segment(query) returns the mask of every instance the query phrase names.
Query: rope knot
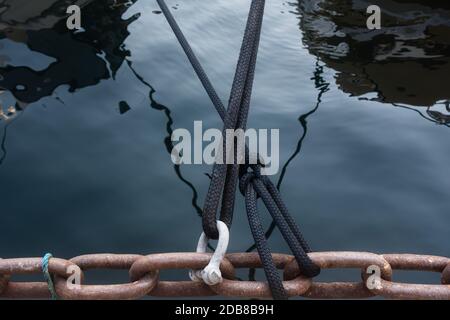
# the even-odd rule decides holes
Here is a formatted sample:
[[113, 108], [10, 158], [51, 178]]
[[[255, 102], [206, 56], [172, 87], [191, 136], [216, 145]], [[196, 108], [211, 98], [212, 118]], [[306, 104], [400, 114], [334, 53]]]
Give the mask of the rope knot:
[[254, 173], [255, 172], [248, 172], [241, 175], [239, 181], [239, 189], [242, 195], [245, 196], [246, 190], [249, 184], [253, 183], [252, 182], [256, 177]]
[[240, 169], [239, 178], [239, 189], [242, 195], [245, 196], [245, 191], [246, 193], [247, 186], [255, 180], [261, 180], [265, 185], [267, 177], [261, 174], [261, 164], [248, 164], [248, 161], [245, 165], [241, 165]]

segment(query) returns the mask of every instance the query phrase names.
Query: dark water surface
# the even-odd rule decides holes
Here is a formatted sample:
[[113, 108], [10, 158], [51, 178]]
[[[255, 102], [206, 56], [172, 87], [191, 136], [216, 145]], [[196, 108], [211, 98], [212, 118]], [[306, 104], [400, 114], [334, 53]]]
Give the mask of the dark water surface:
[[[165, 143], [170, 129], [193, 127], [194, 120], [203, 120], [205, 127], [221, 128], [219, 118], [193, 72], [155, 1], [138, 0], [132, 5], [110, 5], [113, 1], [75, 1], [83, 6], [83, 32], [68, 32], [63, 19], [64, 1], [34, 1], [2, 0], [0, 4], [0, 78], [2, 113], [0, 117], [0, 257], [41, 256], [47, 251], [64, 258], [93, 252], [142, 253], [194, 250], [202, 226], [193, 202], [201, 208], [209, 182], [210, 167], [197, 165], [174, 168]], [[381, 5], [384, 14], [382, 31], [368, 32], [365, 28], [366, 1], [310, 1], [267, 1], [267, 5], [249, 122], [249, 128], [280, 128], [282, 165], [287, 163], [280, 186], [284, 198], [314, 250], [360, 250], [378, 252], [404, 252], [449, 255], [450, 197], [450, 7], [446, 1], [370, 1]], [[234, 0], [167, 0], [173, 12], [223, 100], [227, 101], [250, 1]], [[239, 194], [238, 206], [231, 236], [230, 251], [244, 251], [253, 243]], [[280, 253], [288, 250], [276, 230], [270, 238], [271, 249]], [[422, 278], [412, 273], [407, 278], [414, 281]]]

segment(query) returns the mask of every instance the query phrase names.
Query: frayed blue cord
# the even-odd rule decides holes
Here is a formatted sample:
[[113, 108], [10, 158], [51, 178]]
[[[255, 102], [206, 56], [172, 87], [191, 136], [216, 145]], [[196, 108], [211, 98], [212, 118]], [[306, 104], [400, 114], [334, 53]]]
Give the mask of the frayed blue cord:
[[50, 273], [49, 272], [49, 260], [53, 257], [51, 253], [46, 253], [42, 259], [42, 270], [44, 274], [45, 279], [47, 282], [48, 288], [51, 294], [52, 299], [54, 300], [58, 300], [58, 296], [56, 292], [52, 277]]

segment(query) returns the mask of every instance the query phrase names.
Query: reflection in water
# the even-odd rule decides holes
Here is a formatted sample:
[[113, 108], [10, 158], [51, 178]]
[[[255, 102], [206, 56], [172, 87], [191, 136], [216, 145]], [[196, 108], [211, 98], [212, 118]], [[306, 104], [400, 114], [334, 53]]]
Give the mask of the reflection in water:
[[0, 144], [0, 167], [4, 162], [8, 153], [6, 148], [8, 132], [8, 128], [18, 119], [20, 118], [23, 113], [19, 111], [22, 110], [18, 103], [14, 105], [7, 105], [9, 104], [4, 105], [4, 99], [7, 101], [12, 99], [3, 91], [0, 91], [0, 129], [1, 133]]
[[[83, 8], [82, 32], [72, 32], [67, 29], [65, 20], [66, 16], [67, 1], [56, 0], [40, 1], [16, 0], [0, 0], [0, 37], [2, 48], [7, 50], [9, 46], [14, 46], [9, 55], [1, 54], [0, 59], [0, 93], [6, 91], [17, 102], [6, 110], [0, 107], [0, 123], [5, 121], [2, 138], [0, 164], [4, 162], [7, 154], [6, 147], [7, 131], [8, 127], [29, 104], [48, 96], [52, 96], [56, 88], [62, 85], [68, 85], [71, 92], [81, 88], [98, 84], [103, 79], [113, 78], [125, 59], [130, 54], [123, 44], [129, 34], [128, 26], [140, 16], [134, 15], [128, 19], [122, 19], [123, 13], [138, 0], [129, 1], [117, 0], [99, 1], [85, 0], [71, 1]], [[18, 48], [16, 44], [23, 44], [34, 54], [27, 54], [27, 66], [13, 64]], [[43, 69], [30, 67], [37, 62], [39, 54], [54, 61]], [[59, 98], [54, 98], [63, 103]]]
[[8, 0], [0, 2], [0, 39], [8, 39], [16, 43], [25, 44], [32, 51], [54, 59], [44, 70], [37, 70], [27, 66], [13, 66], [5, 62], [14, 60], [13, 56], [6, 57], [2, 56], [0, 66], [0, 89], [9, 90], [21, 105], [34, 102], [52, 94], [56, 88], [62, 85], [68, 85], [71, 92], [81, 88], [98, 84], [103, 79], [113, 78], [125, 59], [131, 54], [122, 45], [129, 34], [127, 27], [140, 16], [136, 14], [125, 21], [121, 18], [130, 5], [137, 1], [97, 1], [87, 0], [74, 2], [83, 7], [82, 32], [72, 32], [66, 28], [65, 13], [67, 6], [67, 1], [50, 0], [45, 2], [39, 1], [26, 1]]
[[0, 145], [1, 154], [0, 157], [0, 167], [3, 164], [7, 156], [7, 151], [6, 146], [8, 130], [9, 127], [22, 116], [23, 112], [17, 116], [11, 119], [7, 119], [6, 122], [3, 127]]
[[277, 184], [277, 188], [280, 189], [281, 185], [286, 173], [288, 167], [291, 162], [300, 152], [305, 138], [308, 130], [307, 125], [307, 118], [311, 115], [316, 112], [319, 106], [322, 101], [323, 96], [329, 89], [330, 84], [325, 81], [322, 76], [323, 74], [323, 66], [319, 65], [319, 60], [316, 61], [316, 67], [313, 78], [310, 79], [314, 81], [315, 87], [319, 91], [314, 108], [310, 111], [302, 115], [298, 119], [303, 129], [303, 133], [298, 142], [296, 148], [293, 153], [282, 168], [279, 180]]
[[[391, 104], [395, 107], [406, 109], [417, 113], [419, 116], [426, 120], [431, 122], [449, 127], [450, 127], [450, 115], [447, 115], [444, 114], [438, 111], [430, 110], [430, 107], [426, 108], [426, 113], [425, 115], [422, 111], [409, 106], [394, 103]], [[447, 101], [441, 104], [448, 105], [449, 101]], [[446, 108], [446, 109], [449, 113], [450, 114], [450, 110]]]
[[[17, 0], [0, 0], [0, 31], [5, 32], [16, 38], [24, 36], [25, 32], [29, 30], [38, 30], [47, 28], [51, 28], [66, 17], [66, 10], [68, 6], [68, 1], [54, 0], [39, 1]], [[70, 2], [83, 8], [94, 0], [76, 0]]]
[[427, 108], [427, 113], [429, 116], [442, 124], [447, 124], [447, 126], [450, 122], [450, 101], [446, 101], [440, 104], [445, 105], [445, 109], [448, 113], [449, 111], [449, 115], [445, 115], [440, 112], [432, 110], [429, 109], [431, 108]]
[[2, 133], [1, 144], [0, 149], [1, 147], [2, 154], [0, 157], [0, 166], [2, 165], [7, 155], [6, 145], [7, 129], [9, 124], [5, 125]]
[[[322, 101], [323, 96], [329, 89], [330, 84], [323, 79], [323, 66], [319, 64], [319, 60], [317, 59], [314, 74], [314, 76], [310, 79], [314, 81], [315, 87], [318, 91], [318, 94], [316, 99], [316, 103], [313, 108], [309, 111], [301, 115], [298, 119], [302, 128], [302, 134], [299, 139], [297, 143], [296, 147], [294, 151], [283, 166], [280, 175], [279, 179], [277, 183], [277, 188], [280, 189], [288, 168], [289, 164], [300, 154], [303, 144], [303, 142], [307, 135], [308, 130], [307, 121], [308, 117], [314, 114], [318, 109]], [[273, 233], [275, 229], [276, 225], [273, 219], [270, 225], [265, 234], [266, 239], [269, 239]], [[245, 252], [250, 252], [256, 250], [256, 245], [254, 242]], [[249, 278], [254, 279], [254, 274], [255, 270], [251, 269]]]
[[[127, 60], [127, 63], [129, 67], [138, 80], [144, 85], [150, 89], [149, 95], [150, 105], [152, 108], [161, 111], [163, 111], [167, 119], [166, 128], [167, 135], [164, 140], [167, 151], [170, 155], [174, 147], [171, 137], [173, 132], [172, 126], [173, 124], [173, 120], [171, 116], [171, 110], [167, 107], [163, 105], [158, 103], [154, 98], [155, 90], [133, 67], [131, 61]], [[192, 199], [191, 204], [197, 213], [201, 217], [202, 215], [202, 210], [198, 203], [198, 192], [193, 184], [182, 175], [179, 164], [174, 164], [174, 169], [178, 178], [192, 190]]]
[[329, 67], [337, 71], [336, 82], [341, 90], [353, 96], [377, 95], [371, 99], [396, 106], [408, 105], [408, 109], [414, 110], [424, 118], [435, 123], [448, 125], [450, 121], [450, 111], [442, 105], [448, 105], [450, 100], [450, 83], [448, 79], [450, 72], [450, 1], [401, 0], [374, 0], [369, 3], [379, 5], [382, 11], [382, 29], [369, 31], [366, 26], [368, 2], [363, 0], [303, 0], [295, 4], [296, 11], [299, 16], [304, 42], [310, 52], [319, 57]]
[[[123, 44], [129, 34], [128, 27], [132, 22], [139, 18], [139, 14], [134, 15], [127, 20], [122, 19], [124, 12], [138, 0], [131, 1], [117, 0], [102, 1], [82, 0], [74, 2], [83, 8], [82, 32], [72, 32], [67, 29], [65, 21], [66, 16], [67, 2], [58, 0], [43, 2], [35, 1], [26, 5], [21, 1], [6, 0], [0, 2], [0, 38], [26, 44], [28, 48], [34, 52], [43, 54], [56, 60], [43, 70], [35, 70], [27, 66], [14, 66], [7, 64], [13, 57], [0, 57], [0, 90], [8, 90], [17, 101], [16, 108], [20, 112], [27, 104], [35, 102], [46, 96], [51, 96], [56, 88], [62, 85], [69, 85], [69, 90], [74, 91], [81, 88], [98, 84], [103, 79], [113, 78], [125, 60], [138, 80], [150, 89], [149, 97], [152, 109], [163, 111], [167, 118], [165, 145], [169, 154], [173, 147], [171, 139], [173, 121], [172, 121], [170, 109], [156, 102], [153, 97], [155, 89], [139, 75], [132, 66], [131, 61], [125, 59], [132, 55]], [[193, 191], [192, 206], [200, 216], [202, 211], [198, 203], [198, 193], [192, 183], [182, 176], [179, 165], [175, 165], [174, 168], [178, 178]], [[0, 164], [5, 160], [7, 154], [6, 147], [7, 129], [11, 122], [7, 122], [3, 130], [1, 147], [2, 153]], [[121, 114], [126, 113], [130, 108], [126, 101], [119, 101], [119, 110]], [[1, 119], [6, 120], [13, 116], [10, 112], [4, 114], [2, 109]]]

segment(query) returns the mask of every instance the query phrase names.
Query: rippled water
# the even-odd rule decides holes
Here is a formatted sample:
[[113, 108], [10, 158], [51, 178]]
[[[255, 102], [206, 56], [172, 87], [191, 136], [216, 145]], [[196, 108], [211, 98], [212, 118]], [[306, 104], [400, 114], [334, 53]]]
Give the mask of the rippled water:
[[[68, 33], [61, 12], [64, 1], [43, 1], [25, 12], [24, 1], [2, 0], [0, 18], [0, 87], [4, 91], [0, 96], [3, 112], [0, 117], [0, 211], [0, 257], [39, 256], [48, 251], [63, 257], [95, 252], [124, 252], [143, 253], [194, 250], [201, 226], [198, 214], [208, 187], [210, 167], [197, 165], [174, 168], [165, 143], [171, 129], [193, 127], [194, 120], [203, 120], [205, 127], [221, 127], [219, 119], [155, 2], [138, 0], [131, 6], [119, 5], [111, 7], [111, 1], [76, 1], [83, 6], [83, 32]], [[280, 128], [282, 162], [286, 165], [277, 177], [283, 196], [314, 250], [361, 250], [379, 252], [405, 252], [449, 255], [450, 124], [450, 9], [447, 3], [427, 5], [428, 1], [376, 1], [388, 15], [381, 32], [371, 33], [365, 29], [363, 16], [365, 1], [348, 1], [268, 1], [257, 68], [249, 125], [255, 128]], [[250, 2], [239, 0], [189, 1], [167, 0], [173, 12], [223, 100], [227, 100]], [[231, 251], [244, 251], [253, 243], [239, 194], [238, 206], [231, 236]], [[271, 249], [281, 252], [288, 251], [276, 230], [270, 238]]]

